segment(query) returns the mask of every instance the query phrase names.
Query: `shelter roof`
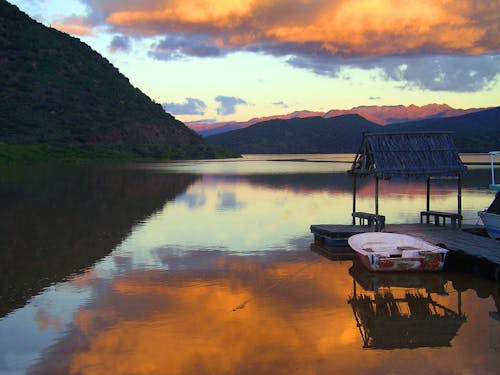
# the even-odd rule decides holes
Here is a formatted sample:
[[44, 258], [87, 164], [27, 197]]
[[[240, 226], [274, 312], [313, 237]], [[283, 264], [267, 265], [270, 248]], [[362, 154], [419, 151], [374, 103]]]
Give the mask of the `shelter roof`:
[[415, 177], [455, 177], [464, 173], [466, 168], [459, 156], [454, 143], [449, 132], [424, 132], [402, 133], [364, 133], [360, 148], [349, 172], [354, 174], [365, 175], [372, 175], [383, 178], [390, 178], [394, 176]]

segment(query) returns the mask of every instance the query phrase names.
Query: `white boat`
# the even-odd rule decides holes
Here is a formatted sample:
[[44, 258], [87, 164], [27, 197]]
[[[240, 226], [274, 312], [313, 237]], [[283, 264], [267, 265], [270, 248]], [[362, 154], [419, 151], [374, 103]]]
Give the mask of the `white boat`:
[[500, 192], [496, 194], [495, 198], [487, 210], [479, 211], [478, 215], [481, 219], [487, 232], [490, 237], [496, 239], [500, 239]]
[[449, 250], [431, 244], [418, 238], [402, 234], [379, 232], [368, 232], [351, 236], [348, 240], [350, 247], [357, 252], [362, 264], [371, 271], [380, 272], [409, 271], [437, 271], [443, 269], [445, 257]]
[[481, 219], [487, 232], [490, 237], [496, 239], [500, 239], [500, 184], [495, 182], [495, 164], [494, 160], [495, 156], [500, 155], [500, 151], [490, 151], [491, 165], [491, 184], [489, 185], [489, 189], [496, 192], [495, 198], [488, 208], [488, 209], [478, 212], [478, 215]]
[[489, 213], [485, 210], [486, 211], [482, 211], [478, 212], [479, 217], [480, 217], [489, 236], [494, 239], [500, 239], [500, 214], [490, 213]]

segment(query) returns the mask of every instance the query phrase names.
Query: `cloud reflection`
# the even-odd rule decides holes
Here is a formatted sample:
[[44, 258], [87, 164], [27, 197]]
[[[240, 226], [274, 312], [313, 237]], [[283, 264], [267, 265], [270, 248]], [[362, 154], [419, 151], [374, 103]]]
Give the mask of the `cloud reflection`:
[[[332, 262], [309, 252], [298, 252], [292, 257], [281, 252], [270, 252], [268, 256], [239, 257], [217, 252], [204, 252], [204, 266], [165, 271], [132, 271], [113, 280], [107, 288], [99, 290], [90, 303], [76, 312], [72, 329], [43, 356], [38, 364], [31, 369], [31, 373], [103, 374], [158, 373], [181, 374], [246, 374], [267, 373], [280, 374], [301, 373], [385, 373], [389, 365], [394, 371], [417, 374], [427, 370], [453, 373], [473, 370], [478, 363], [494, 363], [493, 354], [483, 350], [484, 336], [477, 328], [482, 324], [479, 316], [486, 314], [484, 303], [471, 308], [472, 294], [463, 294], [463, 304], [468, 307], [468, 316], [475, 316], [476, 328], [462, 330], [461, 335], [453, 340], [453, 352], [433, 351], [399, 351], [396, 362], [392, 351], [365, 351], [352, 312], [346, 301], [353, 291], [353, 281], [348, 275], [351, 261]], [[439, 303], [446, 305], [455, 304], [456, 294], [438, 297]], [[414, 371], [410, 370], [408, 363], [420, 363]], [[486, 366], [483, 373], [493, 373], [494, 369]], [[189, 259], [198, 264], [194, 253]]]

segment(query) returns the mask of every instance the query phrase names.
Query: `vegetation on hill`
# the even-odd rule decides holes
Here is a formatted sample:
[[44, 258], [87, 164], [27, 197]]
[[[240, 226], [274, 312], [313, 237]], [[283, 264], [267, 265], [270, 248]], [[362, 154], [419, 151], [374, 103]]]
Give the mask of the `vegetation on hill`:
[[427, 131], [449, 131], [453, 132], [452, 136], [459, 152], [486, 152], [500, 148], [500, 107], [455, 117], [431, 119], [419, 121], [381, 126], [371, 122], [358, 115], [344, 115], [330, 118], [316, 117], [273, 120], [262, 122], [249, 127], [206, 137], [206, 142], [227, 147], [236, 152], [243, 153], [331, 153], [356, 152], [359, 146], [363, 132], [404, 132]]
[[[208, 156], [219, 152], [203, 145], [201, 137], [169, 114], [165, 113], [162, 107], [132, 85], [110, 62], [79, 40], [35, 21], [4, 0], [0, 0], [0, 102], [0, 149], [14, 157], [22, 151], [12, 144], [31, 144], [25, 154], [35, 150], [41, 157], [44, 151], [54, 152], [54, 146], [49, 147], [46, 143], [57, 144], [68, 153], [75, 149], [80, 156], [92, 156], [89, 147], [77, 147], [77, 145], [99, 144], [109, 144], [110, 154], [120, 153], [125, 158], [123, 149], [128, 147], [114, 145], [137, 145], [138, 154], [130, 146], [127, 152], [137, 158], [146, 153], [149, 157], [155, 154], [176, 156], [185, 155], [194, 150], [199, 154], [206, 150]], [[162, 151], [151, 152], [145, 145], [164, 145]], [[172, 145], [186, 145], [183, 152], [176, 155], [171, 153], [177, 149]], [[50, 153], [42, 157], [50, 159], [56, 155]], [[97, 146], [96, 151], [105, 149]]]
[[166, 144], [162, 145], [158, 144], [72, 144], [50, 143], [11, 144], [0, 142], [0, 163], [19, 162], [66, 162], [75, 163], [89, 161], [144, 161], [167, 160], [208, 159], [236, 158], [240, 155], [220, 146], [202, 144], [184, 145]]

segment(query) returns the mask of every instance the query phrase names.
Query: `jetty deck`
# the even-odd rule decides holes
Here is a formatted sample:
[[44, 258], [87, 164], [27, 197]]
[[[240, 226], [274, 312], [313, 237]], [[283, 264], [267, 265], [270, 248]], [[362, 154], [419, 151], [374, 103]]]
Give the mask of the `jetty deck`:
[[[451, 251], [452, 258], [460, 258], [459, 262], [468, 264], [461, 264], [462, 268], [466, 268], [489, 278], [500, 281], [500, 241], [485, 237], [472, 233], [476, 229], [482, 227], [464, 225], [461, 229], [429, 224], [387, 224], [384, 231], [409, 235], [420, 238], [432, 244], [441, 244]], [[310, 225], [311, 232], [314, 233], [316, 242], [323, 242], [327, 240], [337, 241], [355, 234], [373, 230], [368, 226], [349, 225]]]

